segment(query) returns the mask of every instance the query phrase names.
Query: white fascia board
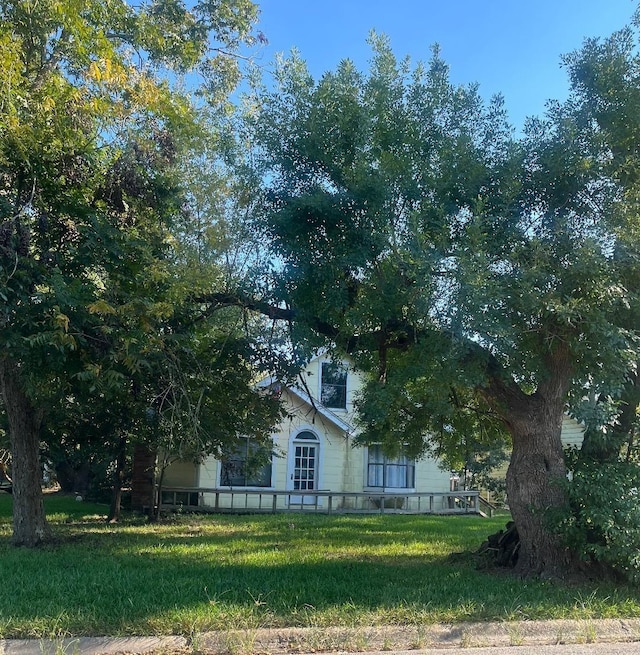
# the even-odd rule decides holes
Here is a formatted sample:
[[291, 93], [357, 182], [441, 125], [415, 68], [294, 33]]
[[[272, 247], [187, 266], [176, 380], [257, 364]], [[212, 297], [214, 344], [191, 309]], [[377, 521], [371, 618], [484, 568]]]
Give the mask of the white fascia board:
[[353, 426], [333, 412], [325, 407], [318, 401], [310, 397], [306, 392], [299, 388], [294, 386], [285, 388], [290, 392], [317, 410], [319, 414], [325, 418], [347, 434], [353, 434], [354, 430]]
[[[304, 390], [294, 385], [290, 386], [282, 385], [282, 387], [318, 411], [318, 413], [332, 423], [341, 430], [348, 434], [354, 434], [354, 427], [349, 423], [323, 405], [318, 400], [314, 399]], [[260, 389], [264, 389], [276, 384], [281, 384], [274, 376], [267, 376], [256, 383], [256, 387]]]

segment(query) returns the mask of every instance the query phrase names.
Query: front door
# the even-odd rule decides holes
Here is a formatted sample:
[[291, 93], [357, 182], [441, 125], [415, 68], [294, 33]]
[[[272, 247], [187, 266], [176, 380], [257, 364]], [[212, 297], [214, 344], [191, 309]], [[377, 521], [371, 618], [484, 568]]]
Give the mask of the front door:
[[[292, 440], [289, 453], [287, 489], [292, 491], [311, 492], [318, 490], [318, 469], [320, 445], [317, 436], [309, 431], [302, 431]], [[289, 498], [290, 505], [303, 504], [316, 504], [318, 499], [314, 496], [292, 494]]]

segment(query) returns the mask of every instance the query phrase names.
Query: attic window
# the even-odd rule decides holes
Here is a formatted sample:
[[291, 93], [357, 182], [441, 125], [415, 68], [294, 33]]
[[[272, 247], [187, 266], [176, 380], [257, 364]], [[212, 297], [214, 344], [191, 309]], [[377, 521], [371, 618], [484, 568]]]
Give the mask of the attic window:
[[321, 372], [321, 402], [325, 407], [333, 409], [346, 409], [347, 389], [347, 372], [341, 365], [330, 362], [323, 362]]

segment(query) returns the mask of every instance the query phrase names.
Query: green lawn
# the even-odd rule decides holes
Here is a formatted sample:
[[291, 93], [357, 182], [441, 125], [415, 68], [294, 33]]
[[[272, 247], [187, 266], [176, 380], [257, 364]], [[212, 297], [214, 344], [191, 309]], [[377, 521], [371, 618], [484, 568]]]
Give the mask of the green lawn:
[[471, 564], [448, 558], [454, 552], [475, 549], [486, 535], [502, 527], [505, 518], [484, 519], [475, 517], [270, 515], [197, 517], [185, 515], [154, 526], [135, 519], [113, 527], [102, 522], [106, 508], [51, 494], [46, 499], [47, 512], [60, 541], [54, 546], [31, 550], [9, 546], [11, 498], [0, 493], [0, 637], [44, 637], [74, 635], [192, 634], [197, 631], [290, 626], [361, 626], [485, 620], [565, 618], [640, 617], [640, 591], [616, 587], [565, 587], [549, 582], [516, 580], [507, 575], [493, 575], [475, 570]]

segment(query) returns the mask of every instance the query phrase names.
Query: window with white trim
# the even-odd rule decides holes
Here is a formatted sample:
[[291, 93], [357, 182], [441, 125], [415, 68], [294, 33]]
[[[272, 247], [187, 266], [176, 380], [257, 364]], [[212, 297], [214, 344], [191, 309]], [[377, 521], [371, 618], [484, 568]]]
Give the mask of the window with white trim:
[[404, 455], [393, 457], [386, 456], [380, 444], [373, 444], [368, 446], [367, 478], [367, 486], [372, 488], [389, 489], [415, 489], [415, 461]]
[[332, 409], [346, 409], [347, 395], [347, 372], [342, 365], [331, 362], [322, 362], [321, 369], [321, 390], [320, 399], [322, 404], [326, 407]]
[[258, 444], [249, 438], [243, 438], [229, 454], [221, 459], [220, 485], [234, 487], [272, 487], [272, 470], [271, 451], [262, 444]]
[[294, 459], [294, 468], [291, 478], [294, 490], [299, 491], [311, 491], [317, 489], [318, 456], [319, 446], [319, 442], [317, 436], [313, 433], [309, 431], [303, 431], [296, 435], [295, 439], [292, 444]]

